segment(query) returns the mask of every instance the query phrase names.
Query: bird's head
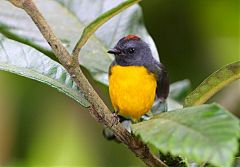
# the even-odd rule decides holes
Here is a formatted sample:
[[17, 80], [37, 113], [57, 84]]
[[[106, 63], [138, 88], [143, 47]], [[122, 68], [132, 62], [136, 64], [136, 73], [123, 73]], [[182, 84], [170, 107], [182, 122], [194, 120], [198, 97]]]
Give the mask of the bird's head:
[[116, 62], [120, 65], [143, 65], [144, 63], [144, 61], [150, 61], [148, 60], [152, 59], [152, 54], [150, 49], [147, 43], [146, 43], [137, 36], [135, 35], [127, 35], [129, 36], [124, 37], [119, 40], [117, 44], [114, 48], [109, 50], [108, 53], [113, 54], [115, 57]]

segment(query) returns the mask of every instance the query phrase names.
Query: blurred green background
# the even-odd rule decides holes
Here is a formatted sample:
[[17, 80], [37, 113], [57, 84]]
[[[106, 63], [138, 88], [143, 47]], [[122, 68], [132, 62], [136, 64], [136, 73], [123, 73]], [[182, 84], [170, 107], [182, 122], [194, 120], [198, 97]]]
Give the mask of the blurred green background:
[[[126, 147], [118, 143], [106, 141], [102, 135], [102, 125], [98, 124], [90, 117], [88, 113], [75, 102], [69, 98], [46, 85], [15, 75], [4, 72], [0, 72], [0, 162], [0, 166], [33, 166], [37, 165], [52, 166], [145, 166]], [[176, 0], [144, 0], [141, 4], [144, 14], [145, 23], [157, 46], [160, 56], [161, 62], [166, 65], [172, 82], [187, 78], [191, 80], [193, 88], [197, 86], [203, 79], [216, 70], [226, 64], [236, 61], [240, 59], [240, 4], [239, 0], [186, 0], [182, 1]], [[211, 101], [217, 101], [235, 114], [240, 116], [240, 82], [235, 82], [216, 95]], [[103, 96], [107, 96], [107, 92], [98, 88], [102, 87], [98, 85], [94, 85]]]

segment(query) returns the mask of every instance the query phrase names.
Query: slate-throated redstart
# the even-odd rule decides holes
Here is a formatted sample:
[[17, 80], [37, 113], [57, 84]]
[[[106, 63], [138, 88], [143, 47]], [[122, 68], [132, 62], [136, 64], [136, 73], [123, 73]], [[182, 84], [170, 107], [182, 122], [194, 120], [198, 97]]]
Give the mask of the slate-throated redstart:
[[153, 104], [155, 97], [161, 100], [165, 100], [167, 98], [169, 91], [169, 82], [167, 73], [165, 68], [162, 64], [155, 60], [147, 43], [146, 43], [137, 36], [135, 35], [129, 35], [119, 40], [117, 44], [114, 48], [109, 50], [108, 53], [115, 55], [115, 59], [109, 68], [109, 91], [111, 100], [116, 114], [133, 119], [134, 121], [138, 121], [142, 115], [148, 112]]

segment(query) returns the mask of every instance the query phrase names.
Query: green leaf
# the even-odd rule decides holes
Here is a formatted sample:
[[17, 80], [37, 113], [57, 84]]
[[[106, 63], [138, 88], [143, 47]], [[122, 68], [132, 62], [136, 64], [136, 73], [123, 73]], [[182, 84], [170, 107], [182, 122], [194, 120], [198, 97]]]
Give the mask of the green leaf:
[[81, 104], [83, 106], [88, 108], [89, 104], [82, 93], [77, 87], [73, 80], [72, 80], [70, 76], [62, 66], [41, 53], [33, 48], [30, 47], [15, 41], [10, 40], [0, 34], [0, 70], [3, 70], [42, 82], [56, 88], [61, 92], [72, 98]]
[[132, 125], [132, 129], [134, 134], [141, 137], [143, 141], [155, 147], [165, 154], [169, 152], [173, 155], [179, 155], [191, 160], [201, 163], [208, 162], [216, 166], [229, 167], [233, 164], [234, 156], [238, 150], [238, 141], [240, 129], [240, 121], [220, 106], [215, 104], [211, 104], [209, 105], [204, 105], [191, 107], [160, 114], [152, 119]]
[[225, 86], [238, 79], [240, 79], [240, 61], [233, 63], [225, 66], [212, 74], [206, 79], [192, 92], [186, 97], [185, 102], [185, 106], [190, 106], [195, 105], [202, 104], [205, 102], [211, 97]]
[[[81, 37], [73, 51], [73, 55], [78, 54], [82, 47], [98, 28], [108, 21], [113, 17], [129, 7], [141, 1], [142, 0], [127, 0], [115, 7], [104, 13], [98, 17], [85, 27], [85, 29], [84, 29]], [[77, 53], [74, 53], [75, 52]]]
[[170, 85], [170, 89], [169, 96], [170, 97], [176, 101], [180, 102], [184, 102], [183, 101], [185, 98], [190, 92], [191, 88], [191, 84], [189, 80], [187, 79], [184, 80], [175, 82]]
[[[143, 22], [141, 9], [139, 5], [133, 5], [110, 20], [97, 30], [84, 46], [81, 51], [80, 63], [89, 70], [94, 78], [98, 81], [107, 85], [108, 83], [107, 75], [109, 66], [113, 59], [113, 57], [107, 53], [107, 50], [115, 45], [119, 39], [128, 34], [136, 34], [149, 44], [155, 58], [159, 60], [157, 50], [153, 41], [145, 29]], [[100, 15], [116, 6], [122, 2], [126, 2], [123, 0], [117, 0], [113, 1], [107, 0], [100, 1], [96, 0], [43, 0], [35, 0], [36, 4], [53, 29], [55, 33], [62, 41], [69, 51], [72, 51], [75, 45], [80, 37], [83, 30], [86, 26]], [[14, 39], [32, 46], [36, 48], [40, 51], [47, 51], [51, 50], [48, 44], [44, 39], [34, 24], [24, 11], [15, 7], [5, 0], [0, 0], [1, 7], [0, 14], [0, 32]]]

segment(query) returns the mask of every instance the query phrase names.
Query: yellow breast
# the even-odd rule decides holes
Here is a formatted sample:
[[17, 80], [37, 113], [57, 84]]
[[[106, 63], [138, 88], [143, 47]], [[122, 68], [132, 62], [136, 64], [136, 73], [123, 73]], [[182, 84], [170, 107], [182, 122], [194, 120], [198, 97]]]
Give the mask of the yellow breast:
[[148, 72], [146, 68], [142, 66], [120, 66], [116, 65], [111, 68], [109, 79], [109, 88], [110, 96], [114, 109], [119, 112], [119, 114], [126, 117], [130, 117], [134, 120], [137, 120], [143, 115], [149, 111], [154, 101], [156, 91], [156, 87], [157, 83], [154, 75]]

